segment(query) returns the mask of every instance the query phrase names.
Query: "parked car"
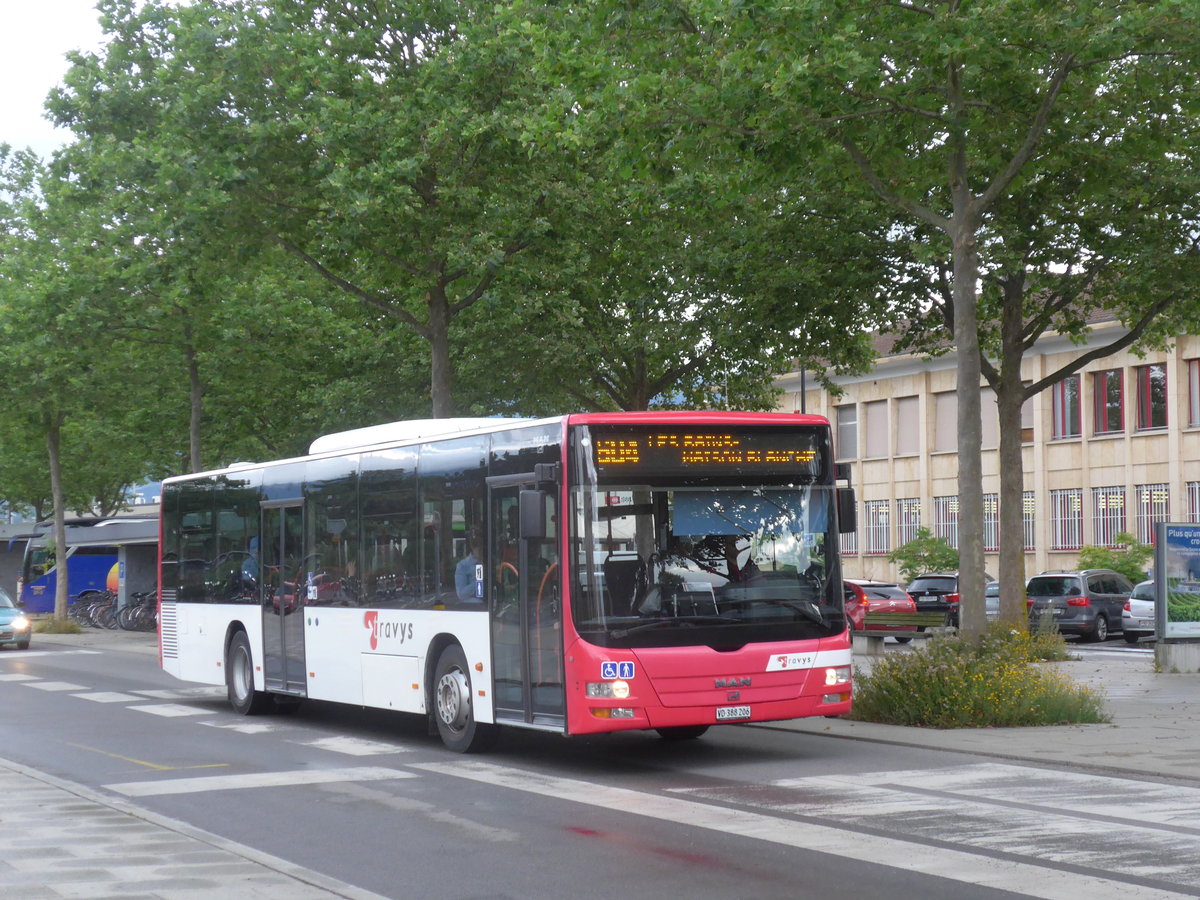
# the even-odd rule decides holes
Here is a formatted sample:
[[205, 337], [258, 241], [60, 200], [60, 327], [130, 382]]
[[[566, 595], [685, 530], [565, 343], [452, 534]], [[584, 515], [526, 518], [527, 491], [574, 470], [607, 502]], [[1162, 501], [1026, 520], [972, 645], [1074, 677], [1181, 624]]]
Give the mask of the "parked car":
[[1155, 582], [1151, 580], [1142, 582], [1135, 586], [1123, 608], [1122, 615], [1122, 627], [1123, 635], [1127, 643], [1136, 644], [1143, 637], [1156, 637], [1156, 595]]
[[1108, 569], [1044, 572], [1029, 579], [1026, 587], [1031, 619], [1035, 624], [1041, 616], [1051, 616], [1060, 633], [1078, 635], [1086, 641], [1103, 641], [1121, 629], [1123, 608], [1133, 589], [1132, 585], [1123, 575]]
[[[847, 618], [852, 630], [862, 630], [867, 613], [911, 613], [917, 611], [916, 605], [907, 592], [894, 583], [857, 579], [843, 579], [846, 597]], [[872, 626], [872, 630], [889, 631], [900, 643], [908, 643], [911, 639], [902, 633], [916, 631], [916, 625], [890, 625], [886, 626]]]
[[4, 589], [0, 587], [0, 648], [5, 644], [12, 643], [19, 649], [25, 649], [29, 647], [30, 643], [32, 624], [22, 611], [23, 603], [17, 604]]
[[998, 620], [1000, 612], [1000, 586], [998, 581], [989, 581], [985, 587], [985, 611], [986, 617], [989, 622]]
[[[915, 602], [918, 610], [922, 612], [941, 612], [947, 616], [947, 624], [957, 627], [959, 620], [959, 607], [960, 597], [957, 572], [950, 573], [930, 573], [919, 575], [905, 588]], [[989, 582], [994, 580], [992, 576], [985, 573], [985, 579]]]

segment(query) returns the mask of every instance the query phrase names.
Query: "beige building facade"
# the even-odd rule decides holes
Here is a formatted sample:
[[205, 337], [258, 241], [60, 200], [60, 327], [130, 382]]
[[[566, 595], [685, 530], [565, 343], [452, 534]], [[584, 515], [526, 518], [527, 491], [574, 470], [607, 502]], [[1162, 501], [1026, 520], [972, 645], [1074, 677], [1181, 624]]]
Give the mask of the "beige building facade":
[[[1167, 350], [1148, 352], [1143, 358], [1125, 350], [1094, 361], [1026, 402], [1022, 424], [1024, 477], [1023, 520], [1026, 577], [1050, 569], [1069, 569], [1077, 566], [1079, 549], [1086, 545], [1116, 546], [1115, 535], [1124, 531], [1152, 544], [1156, 521], [1200, 522], [1200, 336], [1181, 336]], [[843, 392], [837, 397], [815, 385], [812, 377], [796, 371], [780, 378], [781, 410], [826, 415], [832, 423], [838, 460], [850, 463], [857, 496], [858, 529], [842, 549], [846, 576], [896, 581], [900, 574], [886, 556], [924, 527], [958, 546], [957, 392], [954, 354], [936, 358], [888, 353], [868, 375], [834, 379]], [[987, 572], [1001, 578], [998, 566], [998, 421], [994, 396], [987, 387], [981, 388], [983, 413], [984, 539]], [[1047, 336], [1025, 357], [1022, 373], [1026, 382], [1038, 381], [1094, 347], [1109, 345], [1125, 332], [1115, 321], [1095, 324], [1082, 346], [1062, 336]]]

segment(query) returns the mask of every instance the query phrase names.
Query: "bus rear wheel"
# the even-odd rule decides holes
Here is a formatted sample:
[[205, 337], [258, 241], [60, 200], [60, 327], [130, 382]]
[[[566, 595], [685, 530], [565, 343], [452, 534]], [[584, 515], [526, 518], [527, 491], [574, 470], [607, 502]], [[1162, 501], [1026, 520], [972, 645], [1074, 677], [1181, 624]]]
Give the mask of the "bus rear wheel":
[[233, 636], [226, 654], [225, 669], [227, 692], [230, 704], [235, 711], [243, 715], [255, 715], [264, 713], [272, 706], [272, 699], [270, 693], [254, 690], [254, 677], [253, 656], [246, 632], [238, 631]]
[[455, 644], [445, 648], [439, 657], [435, 671], [433, 697], [434, 705], [433, 716], [441, 739], [446, 747], [455, 752], [467, 753], [485, 750], [493, 744], [496, 736], [497, 726], [479, 723], [475, 720], [472, 699], [472, 689], [468, 665], [461, 647]]

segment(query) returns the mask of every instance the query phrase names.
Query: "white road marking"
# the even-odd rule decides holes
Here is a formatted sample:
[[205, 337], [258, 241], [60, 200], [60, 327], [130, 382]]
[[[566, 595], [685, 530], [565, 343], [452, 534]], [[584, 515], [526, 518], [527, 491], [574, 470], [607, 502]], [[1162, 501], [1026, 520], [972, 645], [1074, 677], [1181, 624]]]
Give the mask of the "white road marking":
[[303, 770], [284, 772], [271, 772], [235, 775], [211, 776], [111, 784], [104, 786], [109, 790], [129, 796], [157, 796], [225, 790], [238, 790], [256, 788], [284, 787], [342, 782], [357, 782], [417, 778], [413, 773], [394, 769], [373, 767], [355, 767], [320, 770]]
[[37, 676], [20, 673], [11, 673], [0, 675], [0, 681], [9, 682], [17, 682], [37, 680]]
[[264, 722], [240, 722], [231, 724], [215, 721], [206, 721], [198, 724], [216, 728], [224, 729], [244, 734], [261, 734], [270, 732], [276, 730], [276, 726], [270, 723]]
[[92, 692], [75, 694], [71, 695], [75, 697], [101, 703], [130, 702], [140, 701], [142, 698], [129, 694], [118, 692]]
[[[1037, 860], [1015, 861], [954, 848], [933, 846], [927, 843], [873, 835], [865, 839], [860, 831], [698, 802], [675, 796], [666, 796], [535, 773], [479, 762], [411, 764], [411, 768], [611, 810], [616, 810], [691, 827], [703, 828], [727, 836], [740, 836], [861, 861], [867, 846], [872, 863], [1050, 900], [1076, 900], [1083, 895], [1092, 900], [1147, 900], [1195, 896], [1194, 891], [1181, 887], [1181, 893], [1042, 865]], [[735, 791], [743, 804], [750, 794], [744, 785]]]
[[64, 682], [42, 681], [25, 682], [26, 686], [49, 692], [82, 691], [86, 691], [88, 686]]
[[394, 753], [408, 752], [408, 748], [392, 744], [342, 736], [336, 736], [312, 741], [293, 741], [302, 745], [332, 752], [355, 756], [364, 756]]
[[99, 655], [102, 651], [77, 649], [73, 650], [20, 650], [4, 651], [0, 656], [0, 661], [4, 661], [34, 657], [72, 655]]
[[155, 705], [130, 706], [129, 709], [165, 717], [181, 717], [212, 714], [211, 710], [177, 704], [153, 704]]

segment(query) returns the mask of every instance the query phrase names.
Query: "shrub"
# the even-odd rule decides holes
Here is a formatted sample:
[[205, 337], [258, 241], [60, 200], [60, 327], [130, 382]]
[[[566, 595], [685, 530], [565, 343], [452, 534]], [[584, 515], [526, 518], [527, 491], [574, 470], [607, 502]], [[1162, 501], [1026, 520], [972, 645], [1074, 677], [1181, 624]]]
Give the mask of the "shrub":
[[1122, 574], [1135, 584], [1146, 579], [1147, 568], [1153, 560], [1154, 550], [1153, 545], [1141, 544], [1131, 533], [1121, 532], [1115, 536], [1116, 549], [1112, 548], [1090, 545], [1082, 547], [1079, 554], [1079, 568], [1109, 568]]
[[924, 650], [887, 656], [873, 665], [869, 675], [856, 670], [853, 719], [899, 725], [939, 728], [1027, 726], [1108, 721], [1099, 692], [1077, 684], [1066, 674], [1036, 662], [1048, 658], [1067, 659], [1061, 636], [1032, 634], [995, 623], [978, 642], [957, 636], [932, 637]]
[[959, 566], [959, 553], [943, 538], [935, 537], [929, 529], [923, 527], [918, 529], [914, 538], [891, 552], [888, 557], [889, 561], [897, 565], [903, 578], [906, 582], [914, 579], [917, 575], [929, 572], [956, 572]]

